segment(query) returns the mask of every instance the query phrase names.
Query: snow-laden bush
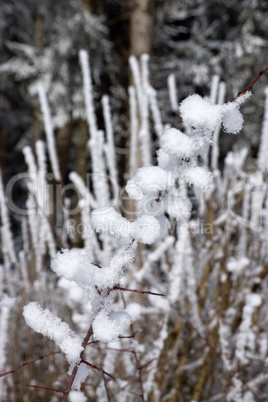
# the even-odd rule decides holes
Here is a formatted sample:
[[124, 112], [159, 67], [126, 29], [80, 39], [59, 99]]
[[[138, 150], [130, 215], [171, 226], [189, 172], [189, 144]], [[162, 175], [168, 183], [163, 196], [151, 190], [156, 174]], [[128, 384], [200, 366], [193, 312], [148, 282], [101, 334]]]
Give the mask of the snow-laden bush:
[[[246, 180], [246, 174], [242, 169], [246, 155], [245, 149], [228, 153], [223, 171], [217, 170], [218, 136], [220, 128], [228, 134], [236, 134], [242, 129], [243, 119], [240, 108], [250, 95], [248, 91], [231, 102], [218, 104], [194, 94], [182, 101], [179, 108], [182, 121], [181, 129], [165, 127], [157, 104], [156, 93], [149, 83], [148, 56], [141, 58], [141, 72], [136, 58], [129, 58], [136, 86], [129, 89], [131, 122], [130, 167], [132, 174], [124, 187], [129, 198], [125, 205], [116, 202], [118, 186], [112, 121], [108, 97], [102, 98], [106, 135], [99, 129], [95, 112], [88, 54], [81, 50], [80, 57], [83, 78], [86, 112], [90, 134], [89, 145], [92, 167], [91, 190], [76, 172], [71, 172], [70, 179], [79, 194], [78, 208], [83, 229], [81, 236], [83, 247], [75, 247], [77, 233], [69, 230], [72, 226], [71, 201], [67, 197], [62, 201], [63, 224], [61, 229], [52, 226], [45, 203], [47, 166], [44, 143], [36, 143], [37, 164], [31, 148], [25, 148], [24, 153], [30, 174], [27, 179], [28, 196], [27, 207], [32, 212], [23, 221], [23, 247], [18, 260], [12, 242], [12, 235], [5, 203], [3, 186], [0, 181], [0, 200], [5, 266], [10, 271], [11, 266], [20, 267], [24, 292], [31, 301], [23, 307], [25, 321], [32, 329], [55, 342], [69, 363], [67, 386], [60, 374], [44, 387], [62, 394], [63, 400], [131, 400], [171, 400], [182, 393], [183, 400], [201, 400], [215, 397], [230, 400], [254, 400], [255, 391], [262, 391], [266, 376], [262, 376], [262, 368], [267, 362], [267, 341], [262, 323], [266, 321], [262, 280], [267, 276], [265, 235], [259, 232], [261, 212], [267, 214], [267, 190], [260, 206], [258, 196], [250, 191], [261, 184], [257, 176], [250, 176], [249, 186], [241, 186], [241, 179]], [[57, 185], [62, 186], [57, 158], [52, 124], [45, 93], [41, 83], [38, 88], [48, 145], [48, 153]], [[151, 162], [152, 147], [150, 117], [159, 140], [155, 167]], [[45, 272], [43, 262], [48, 252], [51, 258], [51, 272]], [[67, 306], [73, 323], [67, 324], [70, 317], [61, 316], [62, 303]], [[10, 281], [11, 274], [6, 275], [9, 291], [16, 293], [16, 286]], [[29, 256], [35, 257], [35, 276], [30, 270]], [[237, 197], [243, 194], [242, 210], [237, 211]], [[144, 166], [136, 168], [138, 151]], [[121, 210], [135, 204], [123, 217]], [[58, 276], [55, 290], [52, 272]], [[267, 152], [263, 138], [262, 154]], [[209, 155], [211, 143], [216, 151]], [[50, 302], [50, 294], [58, 296]], [[107, 171], [113, 179], [108, 180]], [[71, 241], [74, 247], [67, 247]]]

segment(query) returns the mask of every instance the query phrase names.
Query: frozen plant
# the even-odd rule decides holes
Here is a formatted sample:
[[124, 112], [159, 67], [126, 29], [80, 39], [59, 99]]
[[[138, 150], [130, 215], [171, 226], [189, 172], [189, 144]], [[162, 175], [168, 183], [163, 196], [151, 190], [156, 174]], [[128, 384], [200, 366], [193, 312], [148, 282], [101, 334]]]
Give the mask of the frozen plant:
[[[92, 190], [83, 179], [83, 173], [70, 172], [69, 179], [77, 191], [80, 223], [87, 229], [75, 237], [65, 230], [75, 221], [69, 212], [71, 199], [64, 198], [63, 227], [54, 227], [43, 197], [47, 184], [46, 147], [52, 168], [52, 151], [40, 141], [36, 142], [35, 157], [30, 147], [23, 148], [30, 176], [26, 183], [28, 191], [27, 208], [35, 213], [23, 218], [22, 225], [23, 246], [18, 255], [20, 280], [8, 280], [13, 277], [12, 248], [4, 241], [12, 236], [3, 189], [0, 202], [3, 245], [7, 246], [1, 291], [10, 293], [9, 284], [17, 282], [23, 295], [20, 301], [27, 324], [38, 333], [51, 339], [57, 346], [56, 351], [27, 362], [0, 376], [16, 371], [46, 357], [47, 370], [37, 365], [28, 375], [39, 399], [44, 389], [55, 391], [54, 399], [114, 401], [172, 400], [181, 394], [185, 400], [229, 399], [254, 400], [256, 393], [264, 392], [267, 375], [262, 374], [267, 364], [267, 338], [265, 330], [267, 319], [265, 289], [267, 282], [267, 188], [263, 205], [258, 202], [259, 181], [253, 177], [248, 180], [251, 186], [235, 186], [248, 176], [243, 167], [248, 150], [232, 150], [224, 160], [224, 168], [219, 170], [217, 143], [221, 126], [225, 132], [237, 133], [244, 123], [239, 107], [249, 94], [240, 94], [235, 101], [224, 104], [224, 86], [217, 76], [213, 78], [210, 100], [192, 94], [180, 104], [182, 123], [180, 130], [165, 126], [159, 111], [156, 92], [149, 83], [148, 56], [143, 56], [141, 66], [135, 58], [130, 58], [135, 87], [129, 88], [130, 106], [130, 178], [126, 186], [127, 193], [136, 205], [136, 217], [132, 222], [120, 213], [120, 206], [114, 207], [118, 185], [116, 159], [114, 135], [118, 136], [108, 97], [102, 97], [103, 117], [95, 112], [89, 57], [84, 50], [80, 54], [89, 133], [88, 144], [91, 156]], [[9, 352], [14, 343], [14, 310], [21, 311], [17, 303], [4, 318], [2, 351], [4, 364], [13, 365]], [[14, 393], [26, 391], [21, 380], [13, 378], [3, 384], [11, 400]], [[154, 151], [153, 129], [159, 144], [156, 167], [150, 163]], [[175, 81], [172, 77], [169, 84], [174, 110], [179, 111], [175, 102]], [[266, 156], [264, 118], [263, 143], [260, 152], [264, 161]], [[56, 152], [51, 121], [50, 134], [54, 157]], [[61, 370], [65, 355], [70, 371]], [[264, 214], [264, 229], [260, 236], [260, 217]], [[237, 211], [249, 225], [241, 226]], [[21, 345], [25, 351], [25, 335], [20, 333]], [[215, 146], [210, 159], [208, 153], [211, 142]], [[45, 264], [51, 258], [52, 274]], [[64, 183], [58, 182], [56, 187], [64, 191]], [[210, 232], [202, 231], [208, 223]], [[256, 233], [251, 231], [250, 226], [259, 229]], [[144, 166], [137, 169], [141, 158]], [[202, 202], [192, 201], [193, 195]], [[107, 174], [115, 179], [113, 184]], [[56, 282], [54, 273], [60, 278]], [[105, 132], [98, 129], [103, 125]]]
[[[251, 95], [247, 92], [231, 103], [216, 105], [198, 95], [189, 96], [179, 105], [185, 132], [172, 128], [166, 129], [160, 137], [160, 148], [157, 154], [158, 166], [150, 166], [148, 158], [144, 157], [144, 163], [148, 165], [139, 169], [127, 183], [126, 190], [130, 198], [135, 200], [137, 208], [137, 219], [131, 223], [114, 208], [107, 205], [102, 205], [108, 192], [103, 181], [101, 192], [105, 191], [101, 197], [97, 190], [101, 183], [98, 178], [94, 183], [97, 202], [102, 206], [91, 213], [91, 223], [97, 232], [119, 239], [118, 246], [107, 265], [101, 265], [91, 262], [85, 249], [62, 249], [52, 262], [51, 267], [60, 277], [72, 282], [87, 292], [91, 306], [87, 334], [83, 340], [70, 330], [69, 326], [47, 310], [43, 310], [37, 303], [33, 302], [24, 307], [24, 314], [27, 324], [36, 331], [53, 339], [64, 353], [70, 364], [70, 381], [63, 392], [64, 400], [68, 397], [82, 364], [91, 365], [84, 360], [85, 349], [91, 337], [96, 341], [107, 342], [117, 341], [119, 336], [128, 334], [131, 318], [127, 311], [110, 312], [116, 290], [129, 290], [123, 288], [125, 270], [135, 257], [135, 251], [139, 242], [148, 245], [159, 242], [166, 237], [170, 226], [167, 216], [181, 222], [188, 220], [191, 214], [192, 204], [183, 188], [187, 185], [205, 191], [212, 183], [212, 175], [205, 166], [199, 166], [198, 159], [205, 159], [214, 132], [221, 123], [227, 133], [237, 134], [242, 129], [243, 119], [238, 107]], [[87, 59], [87, 54], [83, 51], [80, 56], [84, 80], [87, 114], [91, 135], [91, 144], [100, 140], [100, 153], [102, 148], [102, 134], [97, 130], [91, 91], [91, 85]], [[141, 105], [145, 107], [150, 99], [150, 91], [146, 79], [146, 58], [143, 59], [143, 87], [136, 62], [132, 57], [131, 61]], [[149, 146], [147, 142], [147, 117], [143, 113], [140, 137], [146, 154]], [[95, 155], [92, 151], [93, 167], [96, 173], [104, 172], [104, 166], [100, 164], [103, 155]], [[107, 125], [109, 120], [109, 112], [106, 98], [103, 98]], [[189, 295], [194, 305], [194, 315], [198, 318], [196, 299]], [[188, 278], [190, 294], [197, 285]], [[161, 346], [166, 335], [164, 326]], [[111, 147], [112, 135], [109, 127]], [[200, 333], [204, 332], [200, 322]], [[141, 93], [145, 89], [145, 99]], [[151, 390], [147, 388], [146, 395]]]

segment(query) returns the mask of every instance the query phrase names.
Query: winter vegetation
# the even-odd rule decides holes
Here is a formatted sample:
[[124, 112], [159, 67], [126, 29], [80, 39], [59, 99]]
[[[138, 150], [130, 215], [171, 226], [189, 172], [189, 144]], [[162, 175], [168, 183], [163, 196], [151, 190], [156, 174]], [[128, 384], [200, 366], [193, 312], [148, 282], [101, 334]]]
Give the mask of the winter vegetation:
[[[260, 83], [267, 69], [252, 77], [229, 98], [230, 88], [217, 74], [211, 75], [206, 94], [189, 91], [187, 96], [180, 97], [175, 72], [166, 75], [165, 90], [154, 87], [150, 66], [157, 66], [147, 53], [133, 52], [128, 61], [131, 85], [99, 95], [96, 87], [101, 80], [98, 74], [99, 59], [110, 47], [102, 20], [89, 9], [84, 16], [77, 1], [72, 3], [76, 13], [65, 28], [74, 31], [84, 28], [84, 37], [95, 34], [99, 42], [73, 48], [67, 31], [57, 32], [59, 40], [43, 53], [26, 45], [8, 43], [9, 47], [32, 60], [19, 65], [17, 56], [0, 67], [2, 74], [17, 74], [20, 83], [26, 78], [40, 132], [33, 144], [21, 144], [26, 168], [4, 182], [0, 170], [0, 401], [117, 401], [202, 401], [255, 402], [268, 399], [268, 341], [267, 288], [268, 266], [267, 255], [268, 215], [267, 165], [268, 155], [268, 90], [262, 87], [265, 98], [258, 153], [252, 156], [248, 148], [236, 139], [242, 135], [250, 103], [254, 101], [255, 83]], [[64, 144], [57, 141], [77, 135], [72, 163], [66, 163]], [[170, 10], [162, 9], [180, 21], [185, 17], [172, 0]], [[121, 154], [120, 139], [124, 130], [128, 135], [125, 163]], [[225, 156], [221, 151], [222, 137], [234, 144]], [[58, 56], [62, 56], [61, 71], [48, 68]], [[72, 83], [67, 81], [70, 63], [75, 72]], [[165, 29], [159, 41], [175, 31]], [[128, 110], [119, 105], [124, 96], [127, 100]], [[76, 65], [63, 55], [75, 55]], [[157, 76], [168, 68], [163, 61]], [[254, 40], [256, 53], [261, 43]]]

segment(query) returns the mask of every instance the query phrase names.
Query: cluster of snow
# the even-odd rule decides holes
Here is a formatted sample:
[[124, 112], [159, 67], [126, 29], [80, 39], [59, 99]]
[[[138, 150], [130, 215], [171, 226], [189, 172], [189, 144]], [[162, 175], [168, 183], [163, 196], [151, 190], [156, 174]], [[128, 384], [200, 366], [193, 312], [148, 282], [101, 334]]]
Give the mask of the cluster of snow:
[[182, 119], [185, 125], [196, 129], [200, 129], [209, 135], [221, 124], [222, 124], [225, 131], [230, 134], [237, 134], [242, 128], [244, 120], [239, 108], [251, 95], [249, 91], [235, 100], [235, 101], [220, 105], [211, 103], [209, 100], [204, 99], [199, 95], [195, 94], [186, 98], [180, 105], [180, 111]]
[[47, 309], [43, 310], [40, 305], [36, 302], [31, 302], [25, 306], [24, 305], [23, 314], [26, 322], [28, 326], [29, 326], [37, 332], [42, 334], [48, 337], [54, 341], [65, 354], [67, 359], [69, 363], [78, 363], [80, 359], [80, 355], [83, 349], [82, 345], [82, 341], [81, 337], [74, 333], [70, 328], [68, 324], [64, 322]]
[[100, 311], [94, 320], [92, 327], [93, 327], [94, 339], [100, 341], [105, 342], [109, 342], [116, 341], [119, 335], [124, 333], [128, 329], [131, 322], [131, 318], [130, 318], [129, 314], [123, 311], [119, 312], [116, 312], [109, 314], [105, 311]]
[[140, 216], [136, 221], [132, 222], [121, 216], [115, 209], [111, 207], [107, 208], [106, 207], [97, 209], [92, 212], [92, 222], [94, 227], [97, 232], [101, 232], [116, 237], [128, 240], [129, 241], [135, 239], [145, 244], [151, 244], [159, 239], [161, 235], [161, 229], [160, 222], [155, 218], [153, 216], [145, 215]]
[[57, 253], [56, 259], [52, 260], [51, 265], [52, 270], [69, 281], [73, 281], [79, 286], [86, 289], [98, 287], [99, 289], [106, 288], [111, 288], [117, 284], [118, 284], [123, 273], [123, 270], [126, 265], [133, 260], [134, 256], [130, 249], [123, 248], [116, 253], [112, 258], [109, 265], [106, 267], [100, 267], [96, 264], [92, 264], [89, 260], [86, 250], [82, 249], [64, 249]]
[[70, 402], [87, 402], [88, 400], [88, 399], [84, 393], [85, 392], [72, 390], [69, 394], [69, 398]]

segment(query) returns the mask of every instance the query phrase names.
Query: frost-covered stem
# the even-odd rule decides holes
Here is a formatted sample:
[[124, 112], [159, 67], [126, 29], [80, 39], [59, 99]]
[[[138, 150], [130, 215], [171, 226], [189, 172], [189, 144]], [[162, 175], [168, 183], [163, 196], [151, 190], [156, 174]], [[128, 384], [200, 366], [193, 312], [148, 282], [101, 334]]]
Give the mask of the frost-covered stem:
[[24, 215], [22, 218], [22, 222], [21, 226], [22, 234], [23, 250], [26, 257], [28, 259], [30, 258], [29, 247], [29, 239], [28, 230], [27, 219]]
[[210, 99], [211, 103], [215, 104], [217, 100], [217, 97], [219, 85], [219, 79], [220, 79], [219, 75], [213, 75], [211, 84], [210, 95]]
[[25, 256], [25, 252], [21, 250], [19, 253], [19, 260], [22, 277], [22, 280], [24, 285], [24, 289], [25, 289], [28, 294], [30, 289], [30, 284], [28, 274], [26, 260]]
[[93, 92], [90, 67], [89, 60], [89, 56], [86, 50], [80, 50], [79, 54], [79, 58], [81, 66], [83, 78], [83, 88], [85, 103], [87, 120], [89, 125], [90, 133], [93, 137], [98, 131], [95, 111], [93, 100], [93, 95], [92, 97]]
[[137, 60], [135, 56], [130, 56], [129, 61], [133, 76], [137, 94], [139, 109], [139, 113], [141, 121], [140, 126], [139, 132], [139, 136], [141, 144], [142, 162], [143, 166], [149, 165], [151, 160], [151, 149], [149, 132], [148, 113], [148, 101], [146, 91], [145, 93], [146, 88], [143, 87], [143, 84], [146, 79], [146, 68], [145, 66], [146, 62], [146, 58], [142, 59], [143, 69], [143, 79], [141, 76], [139, 69], [139, 65]]
[[187, 288], [186, 292], [189, 301], [191, 305], [191, 312], [192, 318], [191, 316], [192, 325], [201, 336], [204, 336], [204, 327], [201, 321], [199, 314], [198, 307], [197, 288], [196, 283], [195, 272], [193, 266], [193, 262], [191, 246], [189, 240], [189, 233], [188, 235], [187, 242], [188, 250], [186, 250], [186, 267], [187, 265], [186, 274]]
[[[6, 364], [6, 347], [8, 343], [9, 335], [9, 324], [10, 312], [14, 304], [15, 300], [5, 295], [4, 296], [0, 303], [0, 337], [1, 341], [0, 348], [0, 370], [1, 372]], [[0, 379], [0, 397], [5, 398], [2, 400], [6, 400], [6, 388], [4, 383]], [[4, 375], [0, 375], [1, 378]]]
[[[213, 144], [211, 158], [211, 166], [213, 171], [216, 171], [218, 168], [219, 148], [219, 136], [221, 127], [218, 125], [213, 134]], [[219, 86], [219, 90], [217, 104], [223, 104], [225, 99], [226, 88], [226, 84], [222, 81]]]
[[149, 92], [148, 94], [149, 98], [150, 106], [154, 124], [155, 131], [158, 137], [160, 138], [164, 131], [162, 121], [160, 110], [158, 104], [157, 98], [157, 94], [156, 90], [152, 87], [150, 86], [148, 90]]
[[56, 254], [56, 246], [51, 227], [47, 214], [46, 208], [48, 201], [46, 198], [48, 194], [46, 190], [46, 177], [47, 171], [45, 151], [45, 147], [43, 141], [36, 141], [36, 151], [38, 163], [38, 189], [36, 197], [37, 207], [38, 205], [38, 211], [40, 215], [39, 241], [39, 246], [43, 256], [45, 253], [45, 244], [47, 244], [48, 249], [52, 258], [55, 258]]
[[130, 176], [132, 177], [136, 173], [137, 167], [137, 138], [138, 126], [137, 111], [136, 92], [134, 87], [130, 86], [128, 90], [129, 92], [130, 114]]
[[265, 97], [264, 114], [261, 133], [261, 141], [258, 156], [258, 164], [259, 168], [264, 172], [262, 173], [268, 173], [268, 86], [265, 90]]
[[38, 84], [38, 93], [40, 101], [41, 108], [43, 116], [44, 125], [45, 131], [48, 147], [48, 151], [51, 163], [52, 170], [56, 181], [61, 182], [61, 175], [59, 167], [55, 141], [51, 115], [46, 95], [45, 90], [42, 84]]
[[[84, 242], [85, 247], [88, 253], [89, 258], [93, 260], [94, 253], [100, 261], [101, 257], [101, 251], [94, 232], [91, 222], [90, 215], [91, 207], [95, 209], [97, 205], [96, 201], [81, 177], [75, 172], [71, 172], [69, 175], [70, 180], [72, 181], [78, 191], [81, 198], [79, 202], [79, 205], [81, 213], [81, 219], [83, 226], [86, 230], [83, 230], [82, 234], [82, 238]], [[89, 232], [93, 234], [89, 237]]]
[[[247, 235], [248, 228], [247, 226], [243, 224], [244, 225], [240, 225], [240, 233], [238, 245], [238, 254], [241, 258], [245, 256], [246, 255], [247, 245], [248, 236]], [[250, 190], [246, 187], [244, 192], [242, 210], [242, 215], [244, 222], [248, 222], [249, 215], [250, 211]]]
[[90, 192], [88, 188], [85, 184], [83, 179], [81, 177], [77, 172], [71, 172], [69, 175], [70, 180], [71, 180], [77, 189], [81, 196], [85, 201], [89, 210], [88, 212], [90, 212], [90, 209], [93, 208], [97, 208], [97, 203], [95, 199], [91, 193]]
[[178, 234], [179, 238], [176, 243], [175, 250], [174, 263], [169, 274], [169, 284], [170, 282], [169, 291], [169, 299], [172, 304], [178, 301], [182, 304], [183, 300], [182, 292], [181, 291], [183, 283], [184, 275], [185, 275], [184, 268], [184, 259], [185, 255], [184, 255], [186, 244], [186, 234], [184, 231], [180, 232], [178, 228]]
[[169, 97], [172, 111], [176, 113], [179, 109], [177, 98], [177, 94], [176, 81], [175, 74], [170, 74], [168, 77], [167, 84], [168, 82]]
[[104, 114], [105, 127], [107, 142], [105, 149], [107, 163], [110, 173], [112, 180], [114, 196], [116, 196], [118, 189], [118, 174], [116, 166], [116, 159], [114, 141], [114, 135], [113, 128], [112, 119], [109, 101], [109, 97], [106, 95], [102, 97], [103, 114]]
[[157, 370], [157, 362], [159, 361], [160, 355], [164, 347], [164, 343], [167, 337], [168, 332], [167, 331], [167, 325], [169, 317], [169, 312], [165, 314], [163, 321], [161, 324], [161, 329], [158, 337], [155, 341], [154, 344], [154, 348], [150, 356], [151, 359], [150, 362], [155, 361], [155, 365], [154, 368], [151, 368], [150, 372], [146, 381], [144, 385], [145, 395], [145, 399], [147, 400], [150, 392], [153, 388], [154, 393], [155, 396], [156, 394], [156, 400], [160, 399], [158, 394], [159, 392], [156, 385], [153, 387], [155, 374]]
[[219, 338], [221, 349], [221, 354], [224, 367], [224, 369], [228, 372], [230, 372], [232, 368], [230, 361], [231, 361], [230, 348], [228, 338], [230, 335], [230, 330], [229, 326], [223, 324], [222, 320], [220, 320], [219, 325]]
[[0, 169], [0, 206], [1, 228], [1, 232], [2, 248], [6, 267], [9, 268], [11, 264], [16, 264], [17, 262], [12, 235], [9, 219], [9, 216], [5, 198], [4, 188], [2, 180], [2, 175]]
[[92, 178], [94, 193], [97, 200], [98, 206], [108, 205], [109, 201], [109, 190], [107, 182], [105, 161], [103, 153], [104, 151], [104, 131], [98, 130], [93, 100], [93, 93], [89, 60], [88, 53], [84, 50], [79, 51], [79, 57], [82, 71], [83, 81], [83, 88], [87, 120], [90, 134], [90, 139], [88, 143], [91, 156], [93, 173]]

